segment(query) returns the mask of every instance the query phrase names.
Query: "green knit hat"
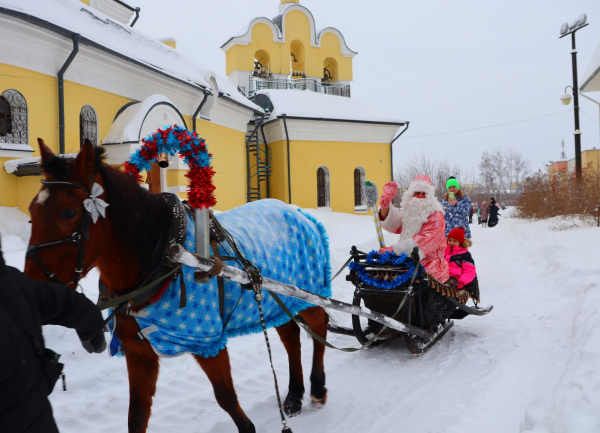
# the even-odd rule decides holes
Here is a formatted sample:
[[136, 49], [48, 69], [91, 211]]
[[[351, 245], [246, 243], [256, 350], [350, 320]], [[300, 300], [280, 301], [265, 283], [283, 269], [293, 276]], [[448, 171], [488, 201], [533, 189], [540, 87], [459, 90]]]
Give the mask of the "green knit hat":
[[458, 181], [457, 181], [455, 177], [450, 177], [447, 181], [447, 189], [448, 189], [453, 186], [454, 186], [458, 189], [460, 189], [460, 185]]

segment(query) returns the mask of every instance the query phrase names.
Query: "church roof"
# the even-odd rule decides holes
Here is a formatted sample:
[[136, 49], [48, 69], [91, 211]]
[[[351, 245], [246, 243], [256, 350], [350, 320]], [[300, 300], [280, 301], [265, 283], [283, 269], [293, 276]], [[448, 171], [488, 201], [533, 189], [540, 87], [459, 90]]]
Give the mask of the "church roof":
[[24, 20], [64, 35], [68, 37], [76, 33], [81, 35], [80, 44], [89, 45], [134, 62], [141, 66], [151, 69], [160, 74], [174, 78], [194, 87], [210, 88], [210, 79], [216, 75], [212, 70], [150, 36], [117, 21], [77, 0], [0, 0], [0, 13]]
[[582, 79], [580, 88], [582, 92], [587, 92], [600, 91], [600, 42], [593, 56], [588, 67], [585, 72]]
[[256, 93], [267, 95], [273, 104], [273, 109], [271, 113], [271, 118], [280, 117], [284, 114], [289, 118], [300, 118], [339, 121], [351, 121], [356, 122], [404, 125], [406, 121], [392, 118], [379, 113], [368, 106], [352, 98], [317, 93], [309, 90], [262, 90]]

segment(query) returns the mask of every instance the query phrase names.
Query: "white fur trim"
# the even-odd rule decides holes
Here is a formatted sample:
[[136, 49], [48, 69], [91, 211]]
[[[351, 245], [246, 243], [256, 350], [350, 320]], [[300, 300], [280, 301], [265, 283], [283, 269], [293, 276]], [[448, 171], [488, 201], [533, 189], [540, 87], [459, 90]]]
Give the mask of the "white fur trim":
[[390, 205], [388, 214], [385, 220], [381, 221], [381, 225], [383, 229], [391, 233], [395, 233], [398, 228], [400, 227], [401, 221], [400, 213], [399, 209], [392, 205]]
[[[410, 253], [411, 255], [414, 248], [414, 247], [418, 247], [418, 245], [414, 239], [410, 238], [408, 239], [404, 239], [393, 245], [394, 251], [397, 255], [399, 255], [403, 253], [403, 252], [410, 256]], [[420, 254], [420, 249], [419, 252]]]

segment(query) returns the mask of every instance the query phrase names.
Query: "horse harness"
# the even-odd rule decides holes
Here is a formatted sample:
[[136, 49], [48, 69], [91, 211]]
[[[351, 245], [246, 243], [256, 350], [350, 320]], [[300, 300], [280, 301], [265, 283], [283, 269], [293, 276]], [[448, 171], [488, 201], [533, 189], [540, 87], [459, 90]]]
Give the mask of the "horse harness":
[[[77, 183], [68, 181], [53, 181], [41, 180], [42, 184], [48, 186], [68, 186], [85, 191], [90, 195], [88, 199], [92, 202], [90, 207], [84, 201], [84, 213], [78, 228], [70, 236], [38, 245], [29, 245], [26, 254], [26, 258], [33, 260], [50, 280], [57, 283], [64, 284], [42, 262], [37, 256], [38, 250], [64, 244], [75, 243], [77, 247], [77, 260], [74, 272], [74, 280], [65, 285], [73, 284], [77, 287], [83, 273], [83, 264], [86, 244], [89, 239], [90, 220], [96, 221], [99, 215], [104, 217], [103, 208], [107, 206], [103, 200], [97, 198], [103, 191], [91, 176], [91, 189]], [[133, 290], [134, 296], [128, 297], [127, 302], [119, 306], [115, 311], [133, 307], [151, 298], [160, 288], [157, 283], [172, 275], [176, 278], [182, 274], [180, 266], [172, 270], [164, 265], [168, 264], [166, 254], [173, 244], [184, 245], [187, 222], [184, 209], [178, 197], [171, 193], [160, 193], [172, 210], [173, 214], [169, 239], [165, 243], [162, 231], [152, 256], [160, 258], [160, 263], [147, 277], [142, 280], [138, 286], [146, 285], [147, 290]], [[106, 302], [100, 305], [100, 301], [105, 300], [113, 301], [118, 299], [116, 295], [107, 293], [107, 288], [100, 282], [99, 306], [105, 306]], [[182, 303], [185, 302], [185, 292], [182, 291]], [[103, 202], [102, 206], [96, 205], [96, 201]], [[164, 250], [161, 254], [161, 244]], [[153, 278], [152, 283], [146, 284]], [[182, 277], [181, 282], [184, 288]]]
[[[50, 247], [67, 243], [76, 243], [78, 251], [75, 269], [74, 280], [65, 285], [74, 284], [76, 288], [83, 272], [82, 268], [86, 243], [89, 238], [89, 232], [90, 222], [92, 215], [84, 206], [84, 215], [77, 230], [73, 232], [70, 236], [57, 240], [38, 245], [29, 245], [26, 254], [26, 258], [32, 259], [51, 281], [58, 283], [63, 284], [53, 273], [49, 271], [46, 267], [39, 259], [36, 254], [39, 249]], [[83, 190], [87, 192], [92, 197], [91, 190], [77, 183], [66, 181], [52, 181], [40, 180], [43, 185], [64, 185]], [[94, 185], [93, 177], [92, 179], [92, 185]]]
[[[180, 279], [181, 289], [181, 297], [180, 308], [185, 306], [186, 297], [182, 266], [173, 266], [167, 259], [167, 253], [175, 243], [184, 247], [187, 224], [184, 207], [178, 197], [171, 193], [160, 193], [172, 210], [173, 216], [169, 232], [169, 239], [165, 242], [165, 234], [161, 231], [159, 239], [155, 247], [152, 257], [157, 257], [161, 261], [156, 263], [154, 270], [144, 278], [139, 278], [135, 288], [124, 295], [109, 293], [101, 279], [99, 283], [99, 290], [98, 307], [102, 310], [116, 306], [105, 321], [106, 324], [118, 312], [122, 312], [160, 295], [159, 292], [165, 289], [170, 279]], [[162, 284], [158, 283], [167, 280]]]

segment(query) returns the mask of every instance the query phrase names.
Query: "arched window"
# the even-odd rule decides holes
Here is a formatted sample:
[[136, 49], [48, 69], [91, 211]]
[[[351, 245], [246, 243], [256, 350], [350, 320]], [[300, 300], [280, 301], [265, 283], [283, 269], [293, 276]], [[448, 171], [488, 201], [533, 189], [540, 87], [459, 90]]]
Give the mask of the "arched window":
[[12, 132], [12, 123], [11, 108], [9, 103], [4, 97], [0, 97], [0, 137], [3, 137]]
[[330, 207], [330, 187], [329, 170], [325, 167], [319, 167], [317, 171], [317, 191], [318, 207]]
[[25, 99], [21, 93], [13, 89], [8, 89], [0, 94], [0, 141], [6, 143], [28, 145], [28, 129], [27, 106]]
[[332, 83], [339, 79], [338, 74], [338, 63], [333, 57], [329, 57], [324, 60], [323, 65], [323, 76], [322, 83]]
[[252, 76], [257, 76], [263, 78], [267, 78], [272, 77], [272, 68], [269, 53], [263, 49], [256, 51], [254, 58], [254, 68]]
[[357, 167], [354, 171], [354, 196], [355, 206], [364, 206], [364, 198], [362, 192], [362, 187], [365, 181], [365, 170], [361, 167]]
[[304, 47], [301, 41], [295, 40], [291, 42], [290, 48], [291, 66], [292, 71], [291, 72], [292, 77], [297, 78], [305, 77], [305, 66]]
[[97, 136], [98, 138], [98, 127], [97, 116], [95, 111], [90, 105], [86, 105], [81, 109], [80, 116], [80, 147], [82, 147], [85, 141], [85, 139], [89, 139], [93, 145], [98, 145]]

